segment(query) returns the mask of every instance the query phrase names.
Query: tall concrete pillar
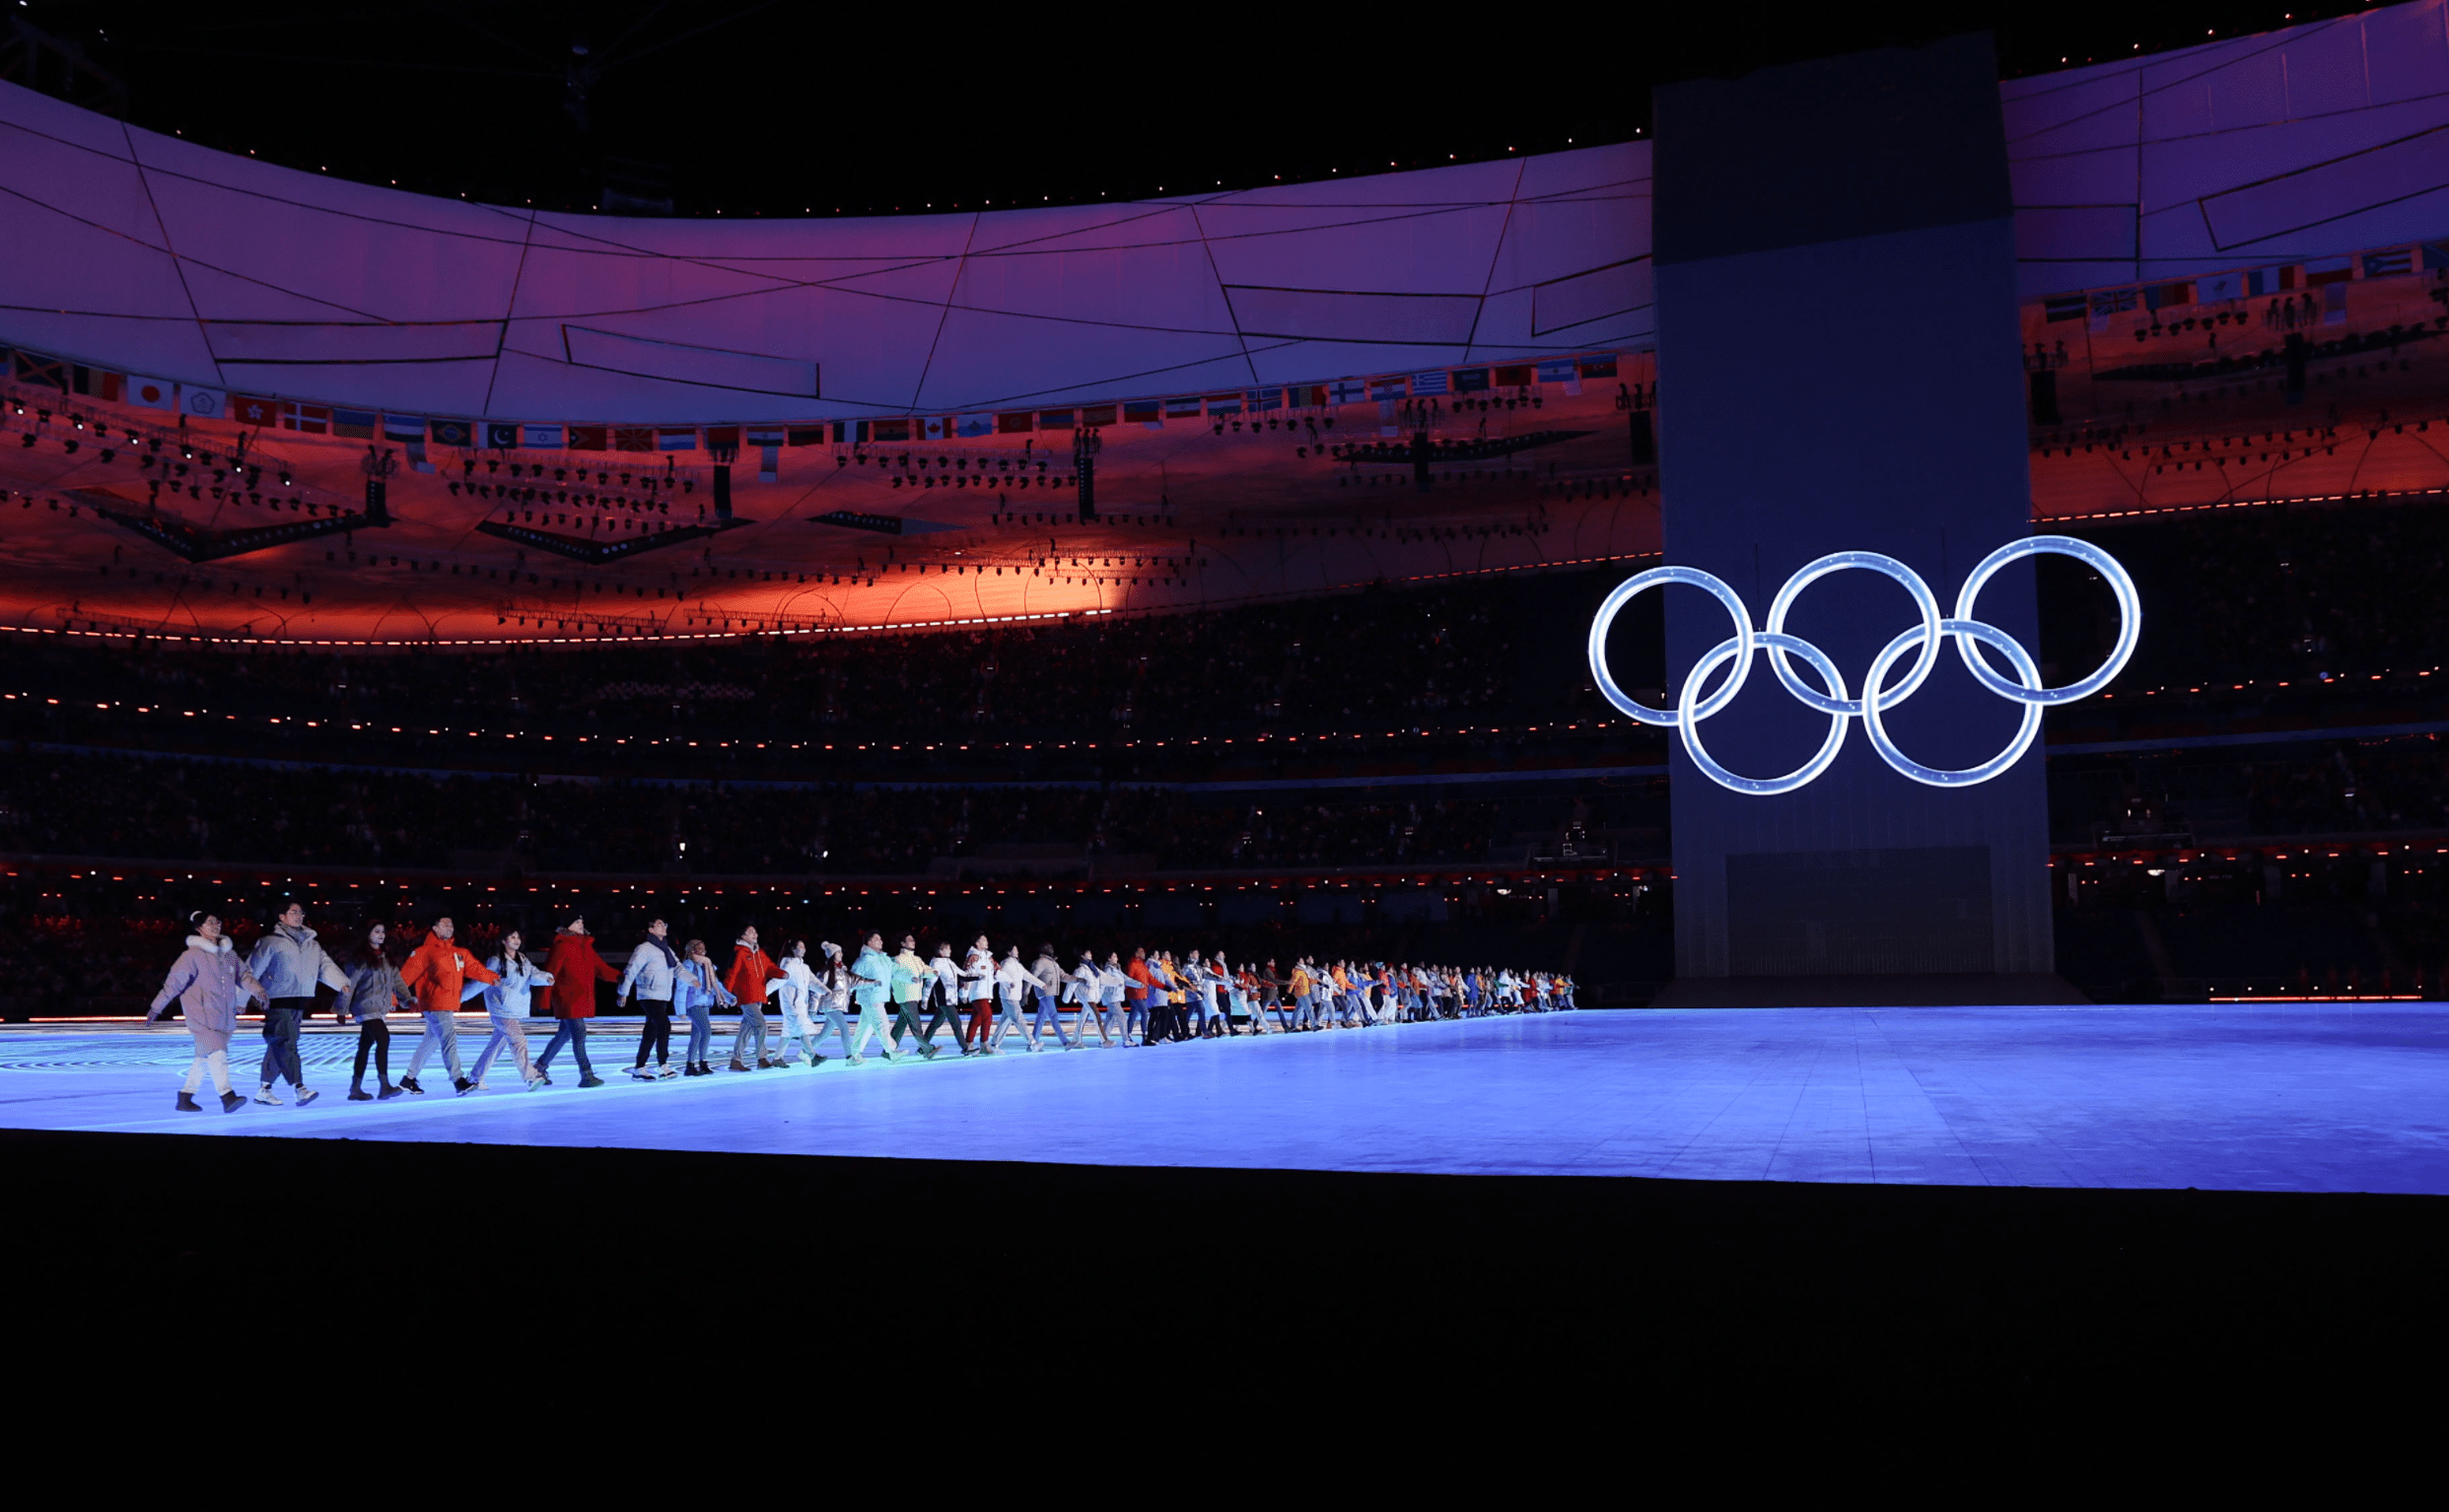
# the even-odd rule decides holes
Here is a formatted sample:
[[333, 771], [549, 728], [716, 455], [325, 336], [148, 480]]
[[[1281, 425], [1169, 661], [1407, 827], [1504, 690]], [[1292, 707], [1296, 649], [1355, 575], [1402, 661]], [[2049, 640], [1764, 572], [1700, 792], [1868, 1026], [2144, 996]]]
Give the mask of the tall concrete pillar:
[[[1946, 615], [1968, 570], [1994, 548], [2030, 532], [2026, 420], [2007, 167], [1994, 51], [1986, 34], [1663, 88], [1656, 99], [1655, 253], [1665, 561], [1709, 570], [1738, 590], [1758, 625], [1794, 570], [1832, 551], [1870, 550], [1902, 560], [1926, 580]], [[1991, 783], [1948, 790], [1910, 781], [1881, 761], [1856, 722], [1835, 766], [1802, 790], [1767, 797], [1732, 791], [1708, 778], [1677, 743], [1671, 759], [1679, 1000], [1843, 1000], [1834, 979], [1951, 978], [1946, 997], [2013, 1001], [2054, 994], [2044, 778], [2039, 746]], [[1975, 683], [1949, 644], [1926, 683], [1886, 722], [1903, 750], [1932, 768], [1973, 768], [2010, 742], [2022, 711]], [[1763, 656], [1734, 703], [1701, 726], [1710, 754], [1735, 773], [1771, 778], [1797, 769], [1821, 746], [1830, 721], [1782, 689]], [[1920, 618], [1906, 592], [1887, 579], [1854, 570], [1806, 589], [1786, 628], [1827, 651], [1856, 696], [1878, 649]], [[1669, 692], [1731, 629], [1727, 612], [1703, 591], [1665, 589]], [[1993, 580], [1976, 612], [2038, 653], [2030, 559]]]

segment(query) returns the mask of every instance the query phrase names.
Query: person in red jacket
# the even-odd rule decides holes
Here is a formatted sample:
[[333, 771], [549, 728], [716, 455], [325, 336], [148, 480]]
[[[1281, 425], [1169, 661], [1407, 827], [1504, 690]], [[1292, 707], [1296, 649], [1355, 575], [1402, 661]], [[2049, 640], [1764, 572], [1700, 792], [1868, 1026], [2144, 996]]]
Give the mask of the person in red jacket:
[[[740, 1015], [730, 1065], [733, 1072], [772, 1067], [775, 1063], [767, 1052], [764, 1007], [767, 1000], [767, 983], [783, 976], [779, 966], [759, 948], [759, 931], [752, 926], [743, 928], [735, 943], [734, 958], [724, 977], [724, 986], [736, 999]], [[744, 1061], [746, 1046], [753, 1030], [756, 1048], [754, 1068]]]
[[447, 915], [434, 921], [427, 937], [402, 966], [400, 980], [416, 1000], [425, 1022], [424, 1034], [399, 1086], [412, 1093], [423, 1094], [416, 1077], [428, 1054], [439, 1047], [456, 1091], [464, 1092], [471, 1084], [462, 1072], [456, 1045], [457, 1011], [466, 983], [491, 984], [500, 979], [470, 952], [455, 944], [455, 922]]
[[540, 1074], [547, 1070], [551, 1059], [565, 1043], [572, 1047], [581, 1072], [581, 1087], [598, 1086], [602, 1082], [593, 1072], [586, 1047], [587, 1022], [595, 1014], [596, 982], [617, 982], [619, 975], [601, 961], [593, 937], [587, 932], [583, 917], [575, 917], [556, 935], [547, 957], [545, 969], [553, 984], [544, 990], [547, 1012], [560, 1021], [553, 1038], [533, 1064]]

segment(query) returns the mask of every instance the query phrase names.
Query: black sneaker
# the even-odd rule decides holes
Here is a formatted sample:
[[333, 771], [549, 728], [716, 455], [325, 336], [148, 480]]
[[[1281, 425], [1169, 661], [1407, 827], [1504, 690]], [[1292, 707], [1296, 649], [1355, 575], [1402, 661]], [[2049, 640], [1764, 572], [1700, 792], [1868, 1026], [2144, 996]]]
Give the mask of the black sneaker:
[[475, 1089], [476, 1083], [463, 1076], [455, 1079], [454, 1083], [455, 1095], [463, 1095]]
[[414, 1076], [404, 1076], [397, 1085], [399, 1090], [408, 1093], [422, 1095], [424, 1090]]
[[598, 1087], [603, 1084], [601, 1078], [590, 1074], [582, 1078], [578, 1085], [583, 1088]]

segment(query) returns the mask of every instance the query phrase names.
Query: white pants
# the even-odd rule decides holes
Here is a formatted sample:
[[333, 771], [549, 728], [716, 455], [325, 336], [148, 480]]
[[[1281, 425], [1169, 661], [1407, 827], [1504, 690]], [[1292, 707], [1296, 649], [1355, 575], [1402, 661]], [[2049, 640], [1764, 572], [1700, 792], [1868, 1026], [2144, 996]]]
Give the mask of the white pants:
[[232, 1089], [227, 1051], [223, 1049], [206, 1052], [199, 1046], [180, 1088], [183, 1093], [192, 1094], [200, 1089], [203, 1078], [208, 1072], [217, 1093], [226, 1096]]

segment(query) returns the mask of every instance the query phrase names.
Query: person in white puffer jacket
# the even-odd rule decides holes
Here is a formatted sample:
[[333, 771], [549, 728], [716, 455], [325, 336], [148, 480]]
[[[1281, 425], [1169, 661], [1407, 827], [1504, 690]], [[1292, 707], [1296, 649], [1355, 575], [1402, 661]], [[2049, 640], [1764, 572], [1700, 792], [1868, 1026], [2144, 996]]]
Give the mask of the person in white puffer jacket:
[[[784, 1021], [778, 1064], [786, 1066], [795, 1063], [804, 1047], [812, 1069], [826, 1059], [819, 1053], [824, 1031], [817, 1029], [814, 1016], [822, 991], [805, 958], [807, 946], [804, 940], [791, 940], [776, 968], [782, 975], [766, 983], [769, 999], [780, 1004]], [[836, 1012], [828, 1028], [839, 1028], [844, 1036], [845, 1052], [848, 1048], [847, 1026]]]

